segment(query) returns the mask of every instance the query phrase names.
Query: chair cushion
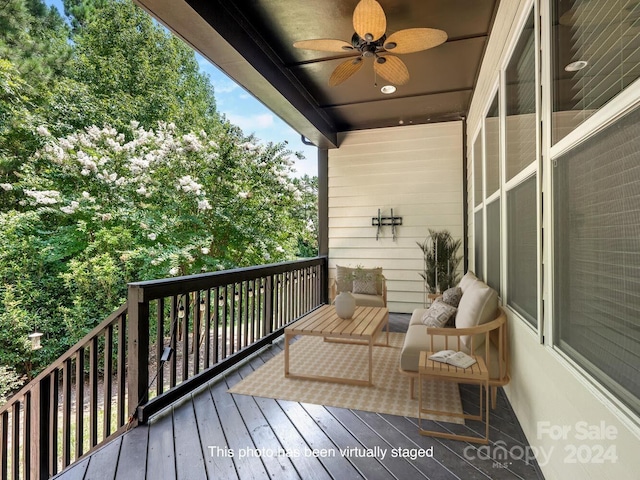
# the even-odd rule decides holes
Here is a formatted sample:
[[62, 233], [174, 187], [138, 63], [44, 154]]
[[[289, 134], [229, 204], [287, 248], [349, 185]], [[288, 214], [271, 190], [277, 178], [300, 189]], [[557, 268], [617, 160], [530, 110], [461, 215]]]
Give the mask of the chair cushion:
[[455, 316], [457, 309], [454, 307], [442, 301], [440, 302], [434, 302], [425, 312], [422, 317], [422, 323], [427, 326], [434, 327], [444, 327], [450, 319]]
[[383, 307], [385, 306], [383, 297], [380, 295], [373, 295], [352, 293], [352, 294], [356, 301], [356, 306], [377, 307]]
[[[366, 293], [359, 283], [357, 292], [356, 291], [354, 281], [364, 279], [367, 284], [372, 277], [375, 283], [375, 295], [382, 295], [384, 277], [383, 276], [383, 268], [359, 268], [347, 267], [336, 265], [336, 285], [338, 289], [338, 293], [341, 291], [340, 288], [354, 293]], [[344, 287], [348, 284], [349, 288]]]
[[[456, 328], [467, 328], [472, 327], [486, 323], [496, 318], [498, 306], [498, 296], [496, 291], [481, 281], [478, 280], [466, 286], [458, 307], [455, 324]], [[484, 342], [485, 338], [485, 334], [475, 335], [473, 342], [474, 349], [478, 349]], [[471, 336], [462, 336], [462, 341], [468, 349], [471, 345]]]
[[[412, 325], [410, 321], [410, 325], [407, 331], [400, 359], [400, 368], [405, 371], [412, 372], [417, 372], [418, 368], [420, 352], [429, 350], [430, 346], [430, 339], [426, 332], [428, 328], [420, 323]], [[490, 341], [490, 360], [488, 364], [491, 379], [500, 379], [499, 353], [497, 347]], [[438, 351], [446, 349], [453, 349], [457, 350], [457, 337], [449, 337], [448, 344], [445, 344], [445, 336], [438, 335], [434, 337], [434, 350]], [[483, 348], [476, 351], [476, 354], [484, 358], [485, 354], [485, 349]], [[424, 309], [417, 309], [411, 317], [421, 318], [420, 314], [416, 315], [416, 312], [424, 311]], [[466, 353], [470, 353], [468, 349], [462, 344], [460, 350]]]

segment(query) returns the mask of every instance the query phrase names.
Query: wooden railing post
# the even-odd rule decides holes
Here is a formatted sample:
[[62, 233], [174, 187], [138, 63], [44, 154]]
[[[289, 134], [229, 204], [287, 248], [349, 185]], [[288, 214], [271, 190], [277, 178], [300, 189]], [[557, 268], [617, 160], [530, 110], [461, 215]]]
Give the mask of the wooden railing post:
[[269, 334], [273, 331], [273, 327], [275, 319], [274, 316], [274, 296], [273, 287], [274, 283], [273, 274], [265, 278], [265, 306], [264, 327], [265, 336]]
[[129, 315], [128, 334], [128, 370], [127, 374], [128, 394], [128, 407], [129, 415], [134, 417], [134, 422], [138, 422], [137, 411], [138, 405], [148, 403], [148, 387], [149, 379], [148, 368], [149, 346], [149, 303], [144, 298], [144, 288], [134, 285], [128, 285], [128, 311]]
[[31, 446], [30, 478], [41, 479], [47, 479], [54, 473], [50, 469], [50, 458], [55, 452], [50, 452], [50, 411], [50, 392], [51, 382], [49, 376], [41, 379], [31, 393], [32, 397], [31, 406], [36, 418], [32, 417], [31, 428], [32, 433]]
[[322, 257], [321, 274], [320, 285], [321, 283], [321, 304], [329, 304], [329, 273], [328, 258], [326, 257]]

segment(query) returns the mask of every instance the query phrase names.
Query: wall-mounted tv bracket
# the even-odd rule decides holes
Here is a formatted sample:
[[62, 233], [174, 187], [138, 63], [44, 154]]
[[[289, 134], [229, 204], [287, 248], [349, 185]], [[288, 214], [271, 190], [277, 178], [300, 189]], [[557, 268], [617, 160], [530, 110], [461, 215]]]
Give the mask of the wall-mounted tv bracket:
[[378, 209], [378, 216], [372, 218], [372, 226], [377, 226], [376, 240], [378, 240], [383, 226], [392, 226], [392, 232], [393, 240], [396, 241], [396, 226], [402, 225], [402, 217], [398, 217], [394, 215], [392, 208], [391, 211], [391, 216], [381, 216], [381, 209]]

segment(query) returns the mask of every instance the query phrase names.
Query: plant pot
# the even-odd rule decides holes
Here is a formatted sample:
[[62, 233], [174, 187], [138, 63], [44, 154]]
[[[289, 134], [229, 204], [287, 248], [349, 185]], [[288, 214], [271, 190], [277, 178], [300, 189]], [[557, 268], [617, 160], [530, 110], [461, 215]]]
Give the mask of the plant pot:
[[355, 299], [351, 293], [346, 291], [344, 292], [340, 292], [336, 297], [334, 301], [335, 308], [337, 316], [342, 319], [350, 319], [352, 318], [356, 308], [356, 303]]

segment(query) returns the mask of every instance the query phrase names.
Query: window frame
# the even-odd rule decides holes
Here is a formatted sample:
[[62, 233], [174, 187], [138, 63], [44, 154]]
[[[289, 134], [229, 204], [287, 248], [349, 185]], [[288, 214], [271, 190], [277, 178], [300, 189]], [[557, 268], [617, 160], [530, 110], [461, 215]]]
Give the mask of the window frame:
[[[501, 270], [501, 280], [503, 287], [503, 306], [534, 334], [538, 336], [538, 342], [543, 344], [545, 331], [543, 288], [544, 275], [543, 260], [543, 248], [541, 231], [543, 223], [542, 198], [544, 192], [541, 172], [542, 168], [542, 121], [543, 117], [541, 89], [541, 69], [544, 62], [541, 56], [541, 39], [540, 7], [537, 1], [531, 0], [523, 9], [520, 17], [513, 28], [516, 33], [507, 48], [507, 52], [499, 68], [500, 75], [501, 105], [500, 111], [501, 145], [502, 150], [501, 161], [501, 241], [502, 245]], [[508, 192], [530, 178], [532, 175], [536, 175], [536, 215], [537, 223], [536, 254], [537, 276], [536, 280], [537, 308], [536, 326], [533, 325], [519, 313], [509, 306], [508, 289], [509, 275], [508, 271], [509, 259], [507, 214], [508, 210], [507, 202]], [[506, 127], [507, 123], [506, 106], [507, 96], [506, 73], [528, 21], [532, 13], [534, 18], [535, 98], [536, 150], [534, 160], [511, 178], [507, 180], [506, 156], [507, 132]]]

